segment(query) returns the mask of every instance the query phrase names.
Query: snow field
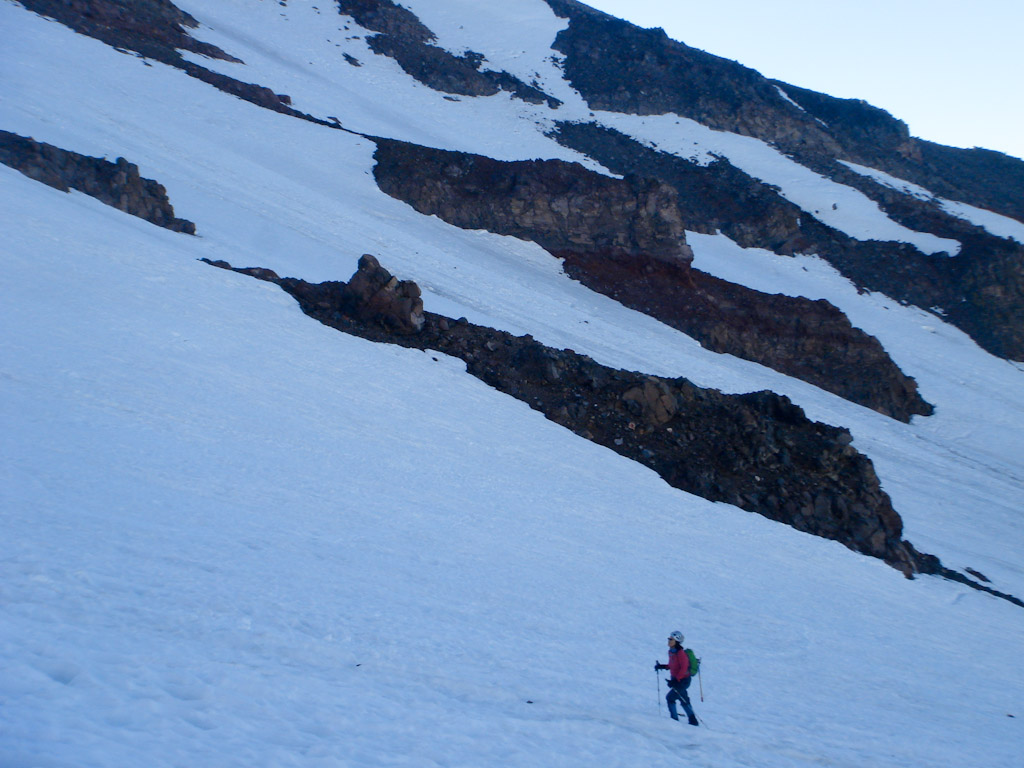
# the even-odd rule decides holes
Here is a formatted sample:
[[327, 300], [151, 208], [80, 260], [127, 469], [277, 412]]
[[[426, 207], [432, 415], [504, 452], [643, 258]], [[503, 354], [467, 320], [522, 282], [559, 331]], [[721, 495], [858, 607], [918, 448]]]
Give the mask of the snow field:
[[[997, 409], [988, 423], [974, 406], [982, 398], [992, 398], [1020, 414], [1019, 371], [985, 355], [959, 333], [930, 317], [883, 302], [879, 312], [830, 271], [807, 273], [802, 260], [777, 259], [761, 252], [762, 270], [778, 270], [785, 279], [756, 283], [761, 290], [789, 292], [782, 284], [807, 275], [805, 295], [829, 298], [869, 332], [877, 335], [940, 411], [914, 431], [756, 365], [705, 352], [688, 338], [565, 279], [557, 263], [534, 245], [483, 233], [466, 233], [422, 216], [379, 192], [371, 180], [372, 146], [369, 142], [254, 108], [158, 65], [152, 67], [34, 16], [24, 35], [16, 36], [13, 55], [29, 60], [31, 50], [52, 49], [67, 57], [51, 63], [61, 71], [110, 72], [70, 88], [65, 77], [47, 77], [45, 69], [16, 70], [24, 99], [7, 102], [2, 114], [8, 127], [78, 151], [112, 157], [123, 153], [167, 186], [179, 215], [199, 220], [202, 256], [243, 265], [259, 265], [312, 280], [347, 278], [360, 252], [373, 251], [395, 273], [421, 283], [428, 308], [519, 333], [531, 332], [543, 342], [588, 353], [605, 364], [670, 376], [684, 375], [699, 384], [736, 392], [765, 388], [789, 394], [815, 418], [852, 427], [860, 449], [872, 456], [914, 542], [960, 568], [970, 566], [989, 574], [1008, 592], [1023, 592], [1015, 554], [1020, 535], [1015, 499], [1021, 484], [1020, 418]], [[729, 274], [697, 264], [737, 282], [750, 282], [748, 254], [733, 246], [717, 262], [736, 265]], [[990, 552], [971, 521], [979, 511], [997, 527], [1001, 554]], [[928, 339], [938, 330], [960, 341], [936, 355]], [[953, 449], [922, 438], [937, 427], [956, 443]], [[908, 472], [902, 457], [910, 452], [921, 471]], [[699, 260], [708, 240], [691, 234]], [[153, 102], [149, 91], [181, 95]], [[905, 321], [892, 323], [893, 312], [904, 313]], [[950, 368], [958, 370], [959, 385], [948, 375]], [[962, 366], [954, 362], [966, 354], [971, 360]], [[960, 552], [953, 543], [971, 543]]]
[[[457, 360], [355, 340], [317, 325], [278, 289], [194, 261], [195, 238], [165, 232], [76, 194], [65, 196], [3, 168], [3, 226], [16, 235], [7, 249], [5, 294], [35, 299], [4, 306], [2, 484], [3, 675], [0, 680], [8, 712], [0, 729], [0, 758], [9, 764], [428, 765], [534, 764], [674, 765], [682, 758], [707, 765], [800, 765], [829, 755], [852, 763], [941, 765], [985, 756], [986, 765], [1013, 765], [1018, 731], [1012, 718], [1022, 614], [1012, 606], [935, 579], [906, 582], [884, 565], [731, 508], [673, 491], [650, 472], [582, 440], [462, 373]], [[709, 728], [684, 730], [658, 713], [652, 657], [664, 659], [663, 635], [678, 625], [704, 657], [707, 701], [696, 705]], [[933, 706], [965, 683], [959, 710]]]
[[862, 294], [824, 260], [809, 256], [782, 258], [761, 249], [743, 249], [725, 236], [688, 233], [695, 267], [726, 280], [743, 283], [761, 291], [828, 300], [844, 312], [855, 326], [876, 337], [904, 372], [916, 379], [923, 397], [937, 408], [935, 414], [906, 425], [870, 413], [837, 398], [822, 398], [793, 390], [791, 395], [816, 420], [848, 426], [855, 438], [855, 447], [870, 456], [905, 525], [905, 537], [922, 550], [939, 555], [948, 566], [959, 569], [970, 566], [1006, 585], [1009, 592], [1020, 591], [1024, 574], [1017, 554], [1024, 529], [1017, 501], [1024, 479], [1024, 393], [1020, 368], [987, 354], [958, 329], [915, 307], [905, 307], [879, 294]]
[[856, 189], [836, 183], [790, 159], [773, 147], [758, 139], [709, 128], [695, 121], [674, 115], [638, 116], [607, 112], [599, 112], [601, 122], [654, 148], [705, 165], [722, 156], [751, 177], [777, 187], [781, 196], [824, 223], [856, 239], [908, 242], [926, 254], [957, 254], [961, 247], [958, 241], [912, 230], [890, 219], [875, 202]]
[[[253, 4], [244, 0], [226, 0], [215, 5], [188, 1], [179, 5], [203, 23], [192, 36], [218, 46], [246, 63], [238, 64], [189, 54], [185, 57], [205, 67], [248, 82], [257, 82], [291, 96], [295, 108], [321, 118], [336, 117], [347, 129], [368, 135], [398, 138], [424, 145], [484, 154], [502, 160], [513, 160], [554, 157], [579, 162], [599, 171], [600, 166], [580, 154], [560, 146], [543, 134], [562, 112], [516, 100], [504, 91], [486, 99], [443, 94], [412, 79], [393, 59], [373, 53], [365, 39], [373, 34], [325, 3], [321, 10], [306, 4], [286, 8], [272, 3]], [[356, 67], [344, 58], [346, 53], [361, 64]], [[536, 62], [536, 68], [551, 68], [550, 63]]]
[[[375, 190], [370, 142], [258, 109], [159, 65], [149, 66], [3, 2], [0, 25], [9, 30], [0, 126], [86, 154], [126, 157], [167, 187], [177, 215], [197, 221], [199, 238], [169, 233], [77, 194], [64, 195], [0, 166], [0, 228], [5, 233], [0, 308], [0, 612], [0, 765], [678, 765], [1016, 765], [1021, 742], [1021, 610], [959, 586], [928, 579], [907, 582], [886, 566], [740, 511], [675, 492], [649, 472], [574, 437], [517, 402], [490, 391], [449, 358], [370, 344], [317, 326], [278, 288], [197, 263], [201, 256], [315, 280], [348, 278], [363, 251], [424, 286], [426, 306], [590, 354], [601, 362], [741, 392], [766, 387], [789, 394], [813, 416], [849, 427], [877, 467], [915, 543], [957, 567], [972, 565], [1020, 596], [1020, 370], [988, 356], [936, 318], [857, 292], [814, 259], [785, 260], [691, 235], [699, 267], [763, 288], [829, 298], [880, 340], [939, 408], [937, 416], [904, 426], [750, 363], [707, 352], [690, 339], [574, 284], [535, 246], [426, 219]], [[705, 656], [706, 730], [678, 726], [658, 712], [652, 664], [675, 627]], [[405, 113], [397, 94], [388, 122], [394, 131], [440, 130], [431, 112]], [[281, 5], [250, 5], [252, 47]], [[502, 134], [502, 123], [480, 119], [474, 142]], [[367, 89], [341, 101], [378, 103]], [[466, 100], [474, 116], [493, 100]]]
[[919, 185], [900, 179], [881, 171], [846, 161], [839, 161], [855, 172], [868, 177], [880, 184], [926, 201], [933, 200], [947, 213], [983, 228], [992, 234], [1024, 244], [1024, 224], [1012, 218], [960, 202], [940, 198]]
[[[906, 241], [926, 253], [959, 253], [960, 243], [900, 226], [859, 190], [835, 183], [805, 168], [760, 140], [711, 129], [677, 115], [641, 116], [591, 111], [578, 93], [567, 84], [555, 63], [561, 55], [542, 44], [553, 39], [565, 25], [542, 0], [520, 0], [486, 8], [460, 0], [456, 3], [412, 2], [406, 4], [440, 38], [436, 43], [458, 56], [471, 49], [487, 56], [484, 68], [509, 71], [564, 102], [558, 109], [517, 101], [504, 92], [483, 99], [445, 95], [413, 81], [391, 58], [375, 55], [365, 42], [370, 33], [350, 19], [306, 4], [290, 7], [239, 0], [225, 0], [215, 6], [190, 0], [180, 5], [204, 24], [192, 34], [247, 62], [243, 65], [187, 55], [192, 61], [247, 82], [257, 82], [292, 97], [295, 108], [323, 118], [336, 116], [345, 127], [365, 134], [397, 138], [421, 144], [487, 155], [502, 160], [556, 158], [579, 162], [595, 171], [608, 172], [591, 160], [561, 146], [546, 135], [557, 121], [595, 121], [666, 151], [704, 164], [721, 155], [748, 174], [778, 188], [784, 197], [827, 224], [855, 238]], [[343, 58], [345, 52], [363, 65], [355, 68]]]

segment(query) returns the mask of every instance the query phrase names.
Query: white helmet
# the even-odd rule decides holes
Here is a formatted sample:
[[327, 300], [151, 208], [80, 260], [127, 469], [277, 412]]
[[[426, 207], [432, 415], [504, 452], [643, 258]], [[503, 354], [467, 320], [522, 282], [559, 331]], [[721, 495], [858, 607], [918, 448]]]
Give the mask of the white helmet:
[[668, 638], [675, 640], [678, 644], [682, 645], [684, 640], [684, 635], [679, 630], [671, 632]]

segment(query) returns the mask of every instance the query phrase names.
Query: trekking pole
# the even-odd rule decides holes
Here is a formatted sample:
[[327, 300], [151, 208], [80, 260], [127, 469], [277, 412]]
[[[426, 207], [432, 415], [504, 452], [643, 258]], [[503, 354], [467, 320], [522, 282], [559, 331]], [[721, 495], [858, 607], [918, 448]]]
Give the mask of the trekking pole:
[[657, 659], [654, 670], [656, 675], [656, 680], [658, 700], [658, 703], [659, 717], [661, 713], [661, 706], [660, 683], [660, 676], [659, 671], [657, 667], [658, 664]]
[[704, 700], [704, 696], [703, 692], [702, 681], [701, 671], [702, 670], [698, 669], [698, 678], [700, 690], [700, 694], [701, 702], [705, 701]]

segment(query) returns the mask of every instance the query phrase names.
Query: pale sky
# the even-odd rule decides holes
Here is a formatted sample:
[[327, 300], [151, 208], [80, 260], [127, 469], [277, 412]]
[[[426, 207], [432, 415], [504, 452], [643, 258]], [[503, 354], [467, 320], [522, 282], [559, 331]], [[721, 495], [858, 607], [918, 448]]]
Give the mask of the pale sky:
[[584, 0], [587, 4], [644, 27], [663, 27], [670, 37], [719, 56], [735, 60], [767, 76], [839, 97], [864, 99], [907, 123], [913, 135], [952, 146], [980, 146], [1024, 158], [1024, 0]]

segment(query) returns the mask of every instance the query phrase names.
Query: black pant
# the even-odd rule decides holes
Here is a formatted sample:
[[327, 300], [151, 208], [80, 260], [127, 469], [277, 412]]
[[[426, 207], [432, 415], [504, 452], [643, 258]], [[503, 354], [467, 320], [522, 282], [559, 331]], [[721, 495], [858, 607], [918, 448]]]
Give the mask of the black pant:
[[692, 679], [688, 677], [682, 680], [672, 680], [669, 684], [669, 691], [666, 698], [670, 715], [673, 719], [678, 720], [678, 714], [676, 708], [676, 701], [680, 702], [691, 723], [696, 720], [690, 701], [687, 690]]

